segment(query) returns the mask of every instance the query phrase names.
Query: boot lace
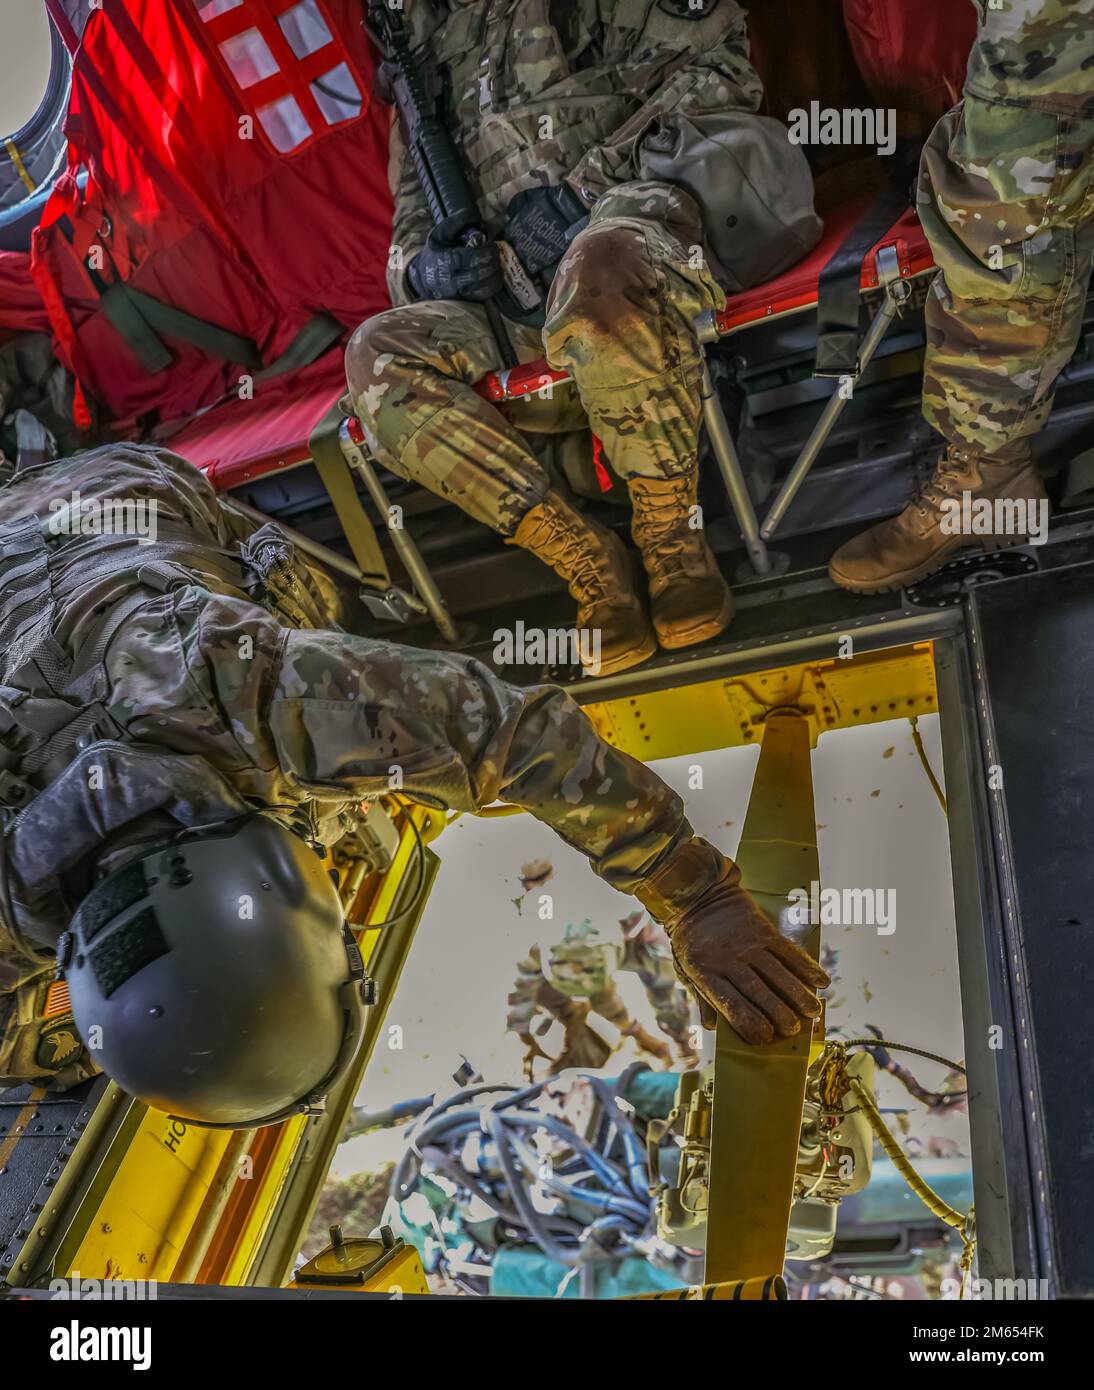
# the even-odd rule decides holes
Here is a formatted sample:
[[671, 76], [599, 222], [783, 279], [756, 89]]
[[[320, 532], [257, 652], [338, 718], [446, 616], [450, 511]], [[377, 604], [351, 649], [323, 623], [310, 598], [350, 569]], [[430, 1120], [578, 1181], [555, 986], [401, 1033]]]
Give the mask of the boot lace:
[[695, 534], [687, 528], [686, 512], [690, 502], [689, 480], [682, 478], [678, 480], [665, 480], [671, 483], [671, 490], [653, 494], [639, 491], [633, 526], [635, 541], [643, 551], [656, 551], [657, 568], [665, 577], [688, 576], [695, 557]]
[[961, 481], [968, 478], [968, 464], [945, 455], [939, 462], [929, 479], [916, 490], [910, 505], [914, 506], [920, 516], [927, 516], [930, 510], [937, 510], [945, 500], [957, 497], [961, 490]]
[[[571, 589], [572, 596], [584, 602], [597, 602], [607, 594], [607, 586], [596, 557], [589, 547], [585, 538], [575, 533], [563, 517], [549, 513], [545, 520], [550, 532], [550, 543], [556, 547], [555, 558], [558, 567]], [[583, 591], [580, 595], [572, 591], [579, 588]]]

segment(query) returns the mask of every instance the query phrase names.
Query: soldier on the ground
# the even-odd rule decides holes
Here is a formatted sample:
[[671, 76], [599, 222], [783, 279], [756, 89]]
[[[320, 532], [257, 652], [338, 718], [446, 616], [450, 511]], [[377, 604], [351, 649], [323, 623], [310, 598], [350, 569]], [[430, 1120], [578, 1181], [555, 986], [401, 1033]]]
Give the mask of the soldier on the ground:
[[[571, 1067], [597, 1068], [606, 1064], [613, 1048], [588, 1022], [590, 1013], [599, 1016], [641, 1050], [667, 1066], [674, 1060], [667, 1038], [675, 1043], [684, 1066], [697, 1064], [691, 1004], [673, 969], [671, 946], [663, 931], [645, 914], [638, 911], [619, 921], [620, 938], [604, 940], [589, 919], [566, 927], [562, 940], [549, 944], [545, 965], [543, 945], [534, 944], [518, 967], [518, 975], [508, 1003], [507, 1029], [517, 1034], [526, 1045], [525, 1068], [529, 1081], [536, 1058], [548, 1058], [551, 1075]], [[614, 981], [618, 971], [637, 974], [663, 1037], [657, 1037], [630, 1013]], [[564, 1028], [563, 1048], [553, 1059], [543, 1048], [544, 1033], [553, 1019]]]

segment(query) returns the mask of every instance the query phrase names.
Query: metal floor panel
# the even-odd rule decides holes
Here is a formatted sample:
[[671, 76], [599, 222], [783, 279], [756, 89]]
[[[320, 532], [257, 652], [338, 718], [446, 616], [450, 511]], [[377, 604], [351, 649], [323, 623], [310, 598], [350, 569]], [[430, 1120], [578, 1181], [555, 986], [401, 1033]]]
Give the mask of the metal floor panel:
[[94, 1079], [63, 1093], [53, 1094], [25, 1086], [0, 1091], [0, 1283], [7, 1276], [52, 1186], [60, 1176], [80, 1137], [92, 1109], [107, 1084], [105, 1078]]

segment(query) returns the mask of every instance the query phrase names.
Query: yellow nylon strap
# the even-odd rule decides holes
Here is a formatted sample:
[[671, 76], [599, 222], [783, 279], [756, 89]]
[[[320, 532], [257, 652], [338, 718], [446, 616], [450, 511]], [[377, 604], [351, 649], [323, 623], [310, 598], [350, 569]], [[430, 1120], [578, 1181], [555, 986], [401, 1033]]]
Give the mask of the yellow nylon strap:
[[30, 193], [36, 192], [37, 187], [26, 168], [20, 152], [12, 139], [9, 137], [5, 139], [5, 146], [14, 166], [22, 181]]

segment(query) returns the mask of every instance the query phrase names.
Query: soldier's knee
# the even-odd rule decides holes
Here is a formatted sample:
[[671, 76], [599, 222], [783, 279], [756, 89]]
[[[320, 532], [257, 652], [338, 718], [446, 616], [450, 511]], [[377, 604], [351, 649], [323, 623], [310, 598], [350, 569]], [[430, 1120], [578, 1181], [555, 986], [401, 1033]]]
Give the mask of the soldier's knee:
[[564, 312], [586, 321], [592, 329], [611, 331], [619, 326], [621, 317], [632, 312], [648, 312], [655, 306], [658, 295], [658, 274], [644, 231], [634, 226], [607, 224], [588, 230], [577, 238], [560, 265], [548, 304], [548, 324]]
[[430, 337], [410, 305], [378, 313], [360, 325], [348, 342], [345, 357], [346, 376], [350, 399], [364, 429], [370, 448], [392, 466], [387, 455], [397, 451], [405, 433], [404, 404], [409, 387], [430, 370], [432, 354]]
[[366, 390], [383, 377], [409, 370], [426, 361], [429, 354], [429, 339], [422, 332], [413, 315], [405, 307], [388, 310], [375, 315], [362, 323], [351, 336], [346, 349], [346, 369], [349, 386], [354, 395]]
[[544, 337], [549, 360], [574, 367], [603, 352], [609, 344], [636, 343], [661, 330], [659, 275], [640, 228], [607, 225], [586, 231], [575, 242], [560, 265], [548, 301]]

